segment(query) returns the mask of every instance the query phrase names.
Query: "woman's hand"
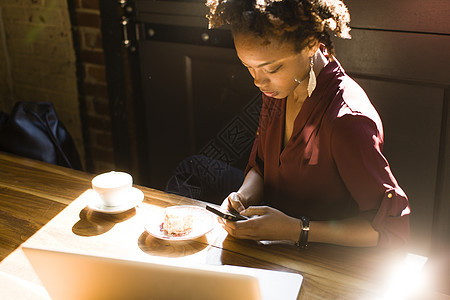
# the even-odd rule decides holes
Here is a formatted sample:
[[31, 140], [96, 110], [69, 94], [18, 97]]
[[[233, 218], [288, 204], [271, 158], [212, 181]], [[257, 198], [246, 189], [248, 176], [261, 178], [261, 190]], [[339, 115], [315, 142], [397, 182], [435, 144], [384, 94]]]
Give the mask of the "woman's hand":
[[[224, 199], [223, 203], [221, 204], [221, 208], [227, 211], [235, 211], [239, 213], [244, 210], [245, 210], [245, 207], [242, 202], [244, 197], [237, 192], [232, 192], [228, 197]], [[219, 217], [218, 216], [218, 221], [223, 225], [225, 224], [225, 220], [223, 218]]]
[[255, 240], [289, 240], [296, 241], [299, 235], [301, 222], [300, 220], [290, 217], [278, 210], [267, 206], [252, 206], [244, 210], [241, 210], [240, 213], [245, 216], [251, 217], [249, 220], [233, 222], [233, 221], [222, 220], [221, 222], [226, 231], [235, 238]]
[[221, 206], [224, 209], [231, 211], [235, 210], [236, 211], [240, 213], [241, 211], [245, 210], [245, 207], [243, 203], [245, 202], [245, 201], [242, 195], [237, 192], [232, 192], [223, 202]]

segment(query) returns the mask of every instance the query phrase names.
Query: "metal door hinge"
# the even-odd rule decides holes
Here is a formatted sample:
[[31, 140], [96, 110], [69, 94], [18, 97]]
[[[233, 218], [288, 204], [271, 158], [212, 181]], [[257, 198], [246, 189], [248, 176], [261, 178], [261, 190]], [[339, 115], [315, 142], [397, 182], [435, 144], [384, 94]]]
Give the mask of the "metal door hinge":
[[133, 26], [130, 26], [130, 19], [125, 16], [123, 16], [121, 22], [123, 34], [123, 39], [122, 43], [124, 47], [128, 49], [132, 52], [135, 52], [136, 50], [135, 42], [130, 39], [133, 35], [128, 31], [131, 29], [133, 29]]

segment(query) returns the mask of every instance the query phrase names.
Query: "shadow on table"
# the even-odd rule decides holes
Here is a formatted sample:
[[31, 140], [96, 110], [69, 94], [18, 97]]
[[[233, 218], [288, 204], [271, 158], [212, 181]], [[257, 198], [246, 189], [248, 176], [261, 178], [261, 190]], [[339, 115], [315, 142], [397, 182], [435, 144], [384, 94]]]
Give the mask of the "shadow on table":
[[245, 248], [251, 248], [255, 249], [260, 248], [265, 248], [266, 246], [257, 243], [257, 242], [249, 240], [239, 240], [235, 238], [228, 235], [222, 242], [222, 247], [229, 250], [221, 251], [221, 263], [224, 265], [234, 265], [255, 268], [267, 269], [280, 271], [295, 272], [291, 269], [282, 266], [275, 263], [253, 257], [245, 254]]
[[134, 208], [127, 211], [115, 214], [107, 214], [91, 210], [86, 207], [81, 210], [79, 215], [80, 219], [72, 228], [73, 233], [80, 236], [94, 236], [99, 235], [105, 233], [114, 227], [118, 223], [125, 221], [131, 218], [136, 215], [136, 209]]
[[174, 258], [178, 257], [182, 257], [194, 254], [203, 250], [208, 246], [207, 240], [205, 236], [202, 236], [196, 239], [181, 241], [172, 241], [155, 238], [146, 231], [144, 231], [140, 236], [138, 240], [138, 245], [141, 250], [145, 253], [149, 254], [153, 256], [160, 256]]

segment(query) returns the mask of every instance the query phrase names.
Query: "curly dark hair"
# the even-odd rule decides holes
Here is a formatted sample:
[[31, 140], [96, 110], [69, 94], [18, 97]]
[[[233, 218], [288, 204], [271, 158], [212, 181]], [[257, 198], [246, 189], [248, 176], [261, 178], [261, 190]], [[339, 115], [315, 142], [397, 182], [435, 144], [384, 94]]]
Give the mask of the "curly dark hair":
[[350, 39], [350, 16], [347, 8], [341, 0], [207, 0], [206, 4], [210, 9], [210, 13], [206, 16], [209, 20], [209, 28], [215, 28], [230, 23], [233, 34], [240, 33], [252, 33], [268, 41], [273, 38], [277, 39], [282, 42], [287, 41], [293, 43], [296, 51], [300, 51], [312, 43], [315, 39], [324, 44], [330, 53], [334, 53], [334, 47], [330, 38], [330, 32], [341, 38]]

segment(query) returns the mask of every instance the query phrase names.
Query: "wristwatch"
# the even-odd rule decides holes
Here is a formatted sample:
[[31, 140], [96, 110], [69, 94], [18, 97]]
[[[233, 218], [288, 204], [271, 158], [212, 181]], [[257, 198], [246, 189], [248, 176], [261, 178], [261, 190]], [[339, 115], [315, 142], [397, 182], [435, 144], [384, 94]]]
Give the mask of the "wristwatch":
[[307, 248], [308, 244], [307, 245], [308, 239], [308, 235], [310, 227], [310, 220], [308, 217], [302, 216], [301, 215], [300, 219], [302, 222], [301, 228], [301, 232], [299, 238], [299, 239], [295, 244], [297, 247], [302, 248]]

